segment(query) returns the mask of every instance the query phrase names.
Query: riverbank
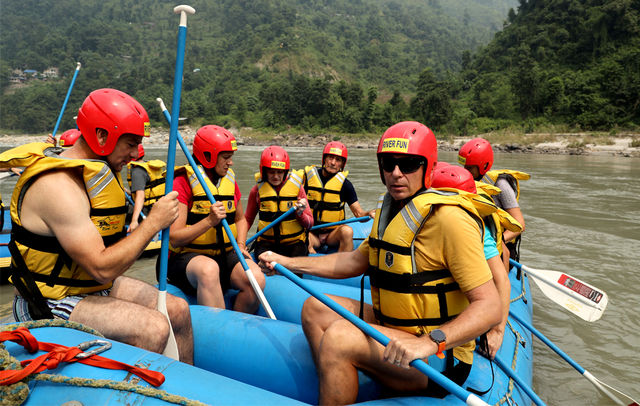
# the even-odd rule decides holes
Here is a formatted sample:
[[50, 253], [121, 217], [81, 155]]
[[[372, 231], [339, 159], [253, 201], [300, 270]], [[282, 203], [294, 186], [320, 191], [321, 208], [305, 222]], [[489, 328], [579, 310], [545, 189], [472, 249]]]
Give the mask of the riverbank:
[[[439, 150], [455, 151], [468, 140], [477, 136], [485, 138], [490, 141], [494, 149], [501, 152], [518, 153], [589, 155], [610, 155], [628, 157], [640, 157], [640, 134], [630, 133], [611, 134], [590, 132], [576, 133], [543, 133], [511, 134], [497, 132], [464, 137], [448, 137], [438, 140]], [[322, 146], [333, 140], [339, 140], [351, 148], [364, 149], [375, 149], [380, 135], [287, 134], [270, 134], [257, 131], [250, 128], [231, 128], [240, 145], [270, 145], [275, 144], [289, 147]], [[33, 135], [0, 133], [0, 147], [13, 147], [27, 143], [45, 140], [46, 134]], [[144, 145], [150, 147], [161, 147], [167, 145], [169, 136], [167, 128], [152, 128], [150, 139], [144, 141]], [[192, 142], [197, 128], [185, 126], [180, 128], [180, 132], [189, 146]]]

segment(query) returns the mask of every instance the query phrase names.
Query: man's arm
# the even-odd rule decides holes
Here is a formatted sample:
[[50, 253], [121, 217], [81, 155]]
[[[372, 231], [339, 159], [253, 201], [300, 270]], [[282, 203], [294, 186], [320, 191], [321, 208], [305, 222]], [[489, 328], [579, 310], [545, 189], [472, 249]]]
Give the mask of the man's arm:
[[260, 266], [273, 269], [272, 262], [276, 262], [291, 270], [293, 270], [307, 274], [334, 279], [340, 279], [352, 277], [363, 274], [369, 265], [368, 259], [359, 249], [349, 252], [344, 252], [336, 253], [324, 256], [320, 259], [316, 257], [288, 257], [277, 254], [270, 251], [266, 251], [259, 256]]
[[144, 205], [145, 198], [145, 194], [144, 190], [138, 190], [133, 192], [134, 196], [134, 206], [133, 210], [132, 217], [129, 229], [130, 232], [134, 231], [139, 225], [139, 217], [141, 212]]
[[502, 312], [501, 313], [501, 319], [499, 323], [492, 327], [487, 336], [489, 347], [489, 356], [493, 359], [501, 345], [503, 340], [504, 331], [507, 321], [509, 312], [511, 287], [509, 279], [503, 263], [499, 255], [486, 260], [493, 275], [493, 280], [500, 298]]
[[249, 226], [244, 214], [243, 206], [239, 199], [236, 204], [236, 209], [235, 220], [237, 236], [236, 239], [239, 247], [242, 251], [246, 251], [246, 242], [248, 231]]
[[107, 283], [121, 275], [133, 264], [156, 233], [173, 222], [177, 215], [177, 202], [175, 193], [162, 198], [144, 223], [128, 236], [112, 246], [105, 247], [101, 236], [89, 215], [90, 205], [86, 192], [77, 171], [55, 171], [41, 176], [36, 180], [26, 193], [22, 210], [23, 226], [33, 232], [43, 235], [55, 236], [69, 256], [90, 274], [98, 283]]
[[363, 210], [360, 205], [358, 201], [357, 201], [352, 204], [349, 207], [355, 217], [360, 217], [369, 216], [372, 218], [376, 217], [375, 216], [375, 209], [368, 211]]
[[505, 230], [503, 234], [503, 238], [505, 242], [511, 241], [523, 232], [525, 228], [525, 223], [523, 215], [521, 211], [520, 207], [515, 207], [504, 210], [508, 213], [519, 222], [523, 229], [520, 232], [516, 232], [508, 230]]

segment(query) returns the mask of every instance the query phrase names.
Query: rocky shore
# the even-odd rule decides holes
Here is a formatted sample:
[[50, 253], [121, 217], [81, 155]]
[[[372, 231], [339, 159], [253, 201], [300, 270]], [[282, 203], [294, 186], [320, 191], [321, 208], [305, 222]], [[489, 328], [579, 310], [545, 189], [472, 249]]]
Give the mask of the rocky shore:
[[[570, 134], [526, 134], [522, 137], [511, 136], [507, 138], [518, 141], [497, 141], [492, 138], [492, 134], [484, 134], [478, 135], [489, 139], [496, 151], [516, 153], [591, 155], [611, 155], [627, 157], [640, 157], [640, 134], [624, 134], [594, 137], [591, 133], [572, 133]], [[273, 136], [257, 135], [252, 129], [240, 128], [231, 128], [240, 145], [270, 145], [274, 144], [290, 147], [321, 146], [332, 140], [339, 139], [351, 148], [372, 149], [377, 147], [378, 137], [348, 136], [337, 137], [331, 134], [314, 135], [304, 134], [278, 134]], [[31, 142], [44, 141], [47, 135], [16, 135], [0, 134], [0, 147], [13, 147]], [[144, 141], [145, 146], [156, 147], [167, 145], [169, 137], [168, 129], [160, 128], [153, 128], [149, 139]], [[475, 136], [466, 137], [452, 137], [446, 140], [439, 140], [438, 145], [441, 150], [456, 151], [464, 143]], [[191, 145], [197, 129], [189, 126], [180, 127], [180, 132], [188, 145]]]

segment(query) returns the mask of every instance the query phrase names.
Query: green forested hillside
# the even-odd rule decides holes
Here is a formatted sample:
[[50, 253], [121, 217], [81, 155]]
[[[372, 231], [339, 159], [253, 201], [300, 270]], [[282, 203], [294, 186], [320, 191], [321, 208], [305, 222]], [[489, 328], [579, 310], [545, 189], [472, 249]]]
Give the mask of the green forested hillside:
[[[640, 126], [640, 0], [225, 0], [213, 1], [199, 0], [190, 3], [198, 12], [190, 18], [181, 113], [197, 124], [241, 125], [279, 130], [291, 126], [307, 131], [377, 131], [401, 119], [417, 119], [436, 129], [453, 133], [489, 130], [513, 125], [532, 130], [536, 125], [559, 124], [588, 129]], [[73, 112], [89, 91], [101, 87], [115, 87], [136, 96], [148, 110], [156, 124], [163, 123], [154, 101], [159, 96], [170, 102], [175, 56], [175, 47], [178, 17], [172, 14], [173, 3], [162, 0], [29, 0], [20, 2], [1, 0], [0, 82], [2, 89], [0, 128], [35, 132], [52, 130], [77, 60], [83, 64], [67, 110]], [[45, 82], [32, 81], [20, 89], [6, 88], [13, 68], [42, 70], [55, 65], [65, 77]], [[62, 129], [73, 126], [72, 113], [66, 114]]]
[[633, 127], [640, 125], [640, 0], [521, 0], [517, 12], [510, 12], [507, 25], [491, 43], [466, 63], [460, 78], [464, 84], [463, 98], [475, 116], [499, 119], [528, 119], [532, 122], [566, 123], [584, 128], [608, 129], [614, 126]]
[[[396, 92], [405, 96], [414, 93], [417, 76], [427, 66], [438, 74], [459, 70], [463, 50], [475, 50], [490, 39], [505, 18], [508, 6], [516, 0], [323, 0], [231, 0], [209, 1], [191, 1], [197, 12], [190, 20], [185, 71], [184, 115], [222, 122], [233, 120], [246, 125], [300, 125], [304, 117], [306, 125], [335, 126], [346, 129], [362, 128], [368, 96], [386, 101]], [[2, 97], [0, 128], [45, 131], [51, 128], [77, 60], [83, 63], [68, 109], [73, 111], [90, 90], [100, 87], [117, 87], [138, 97], [158, 121], [160, 117], [152, 102], [157, 96], [170, 97], [173, 78], [177, 18], [171, 11], [175, 3], [155, 0], [30, 0], [24, 1], [2, 0], [0, 62]], [[58, 66], [67, 80], [33, 84], [24, 89], [6, 91], [11, 70], [17, 68], [42, 70], [50, 66]], [[323, 106], [270, 106], [266, 104], [272, 96], [289, 99], [294, 104], [316, 98]], [[63, 127], [72, 126], [70, 113], [65, 119]], [[300, 91], [318, 91], [316, 95], [299, 94]]]

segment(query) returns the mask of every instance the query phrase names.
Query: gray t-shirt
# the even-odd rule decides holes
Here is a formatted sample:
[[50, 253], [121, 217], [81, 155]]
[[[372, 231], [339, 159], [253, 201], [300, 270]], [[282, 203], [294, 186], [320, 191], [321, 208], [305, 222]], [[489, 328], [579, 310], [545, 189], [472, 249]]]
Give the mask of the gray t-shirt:
[[131, 192], [133, 193], [139, 190], [144, 190], [146, 186], [150, 181], [150, 177], [145, 169], [138, 166], [133, 166], [131, 173]]
[[497, 206], [505, 210], [513, 208], [518, 208], [519, 206], [518, 202], [516, 198], [516, 192], [511, 185], [508, 180], [503, 177], [499, 177], [495, 184], [495, 186], [501, 189], [501, 193], [497, 195], [493, 196], [493, 198]]

